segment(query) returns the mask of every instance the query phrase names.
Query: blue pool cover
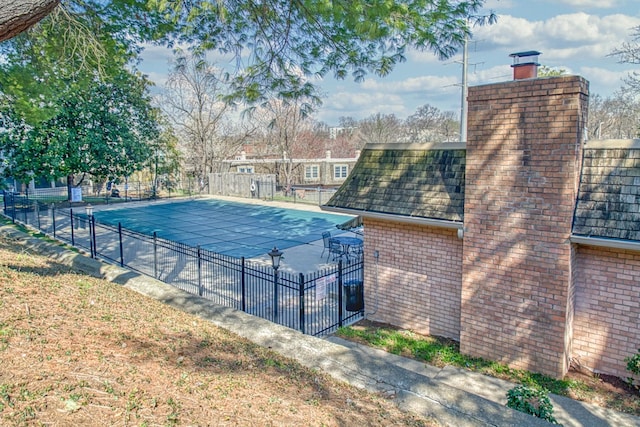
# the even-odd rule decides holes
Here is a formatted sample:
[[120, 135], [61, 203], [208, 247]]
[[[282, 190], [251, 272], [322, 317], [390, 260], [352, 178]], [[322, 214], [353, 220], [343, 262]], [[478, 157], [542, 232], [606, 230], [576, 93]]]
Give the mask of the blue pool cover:
[[120, 223], [124, 228], [151, 236], [155, 231], [158, 237], [206, 249], [229, 256], [251, 258], [266, 254], [275, 246], [284, 249], [312, 242], [322, 238], [322, 232], [336, 230], [336, 225], [349, 220], [350, 216], [309, 211], [210, 199], [205, 199], [133, 206], [94, 212], [98, 222], [116, 226]]

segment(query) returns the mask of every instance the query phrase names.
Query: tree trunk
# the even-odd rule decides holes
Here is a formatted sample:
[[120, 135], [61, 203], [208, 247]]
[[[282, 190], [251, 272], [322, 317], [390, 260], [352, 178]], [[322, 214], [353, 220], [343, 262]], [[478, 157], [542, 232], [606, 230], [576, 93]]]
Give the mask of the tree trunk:
[[2, 0], [2, 6], [0, 6], [0, 42], [11, 38], [26, 30], [48, 15], [60, 2], [60, 0]]
[[67, 185], [68, 201], [71, 201], [72, 199], [72, 188], [74, 185], [74, 174], [73, 176], [72, 174], [67, 176]]

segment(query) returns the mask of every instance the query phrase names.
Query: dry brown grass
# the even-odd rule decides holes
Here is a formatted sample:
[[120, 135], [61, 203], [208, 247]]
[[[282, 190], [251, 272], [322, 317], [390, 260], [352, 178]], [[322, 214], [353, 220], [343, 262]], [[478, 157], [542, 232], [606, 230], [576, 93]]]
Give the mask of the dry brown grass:
[[317, 426], [390, 425], [433, 426], [437, 423], [402, 412], [391, 401], [335, 381], [193, 316], [181, 312], [114, 284], [76, 273], [43, 257], [25, 251], [0, 238], [0, 425], [95, 426], [117, 426], [312, 425]]

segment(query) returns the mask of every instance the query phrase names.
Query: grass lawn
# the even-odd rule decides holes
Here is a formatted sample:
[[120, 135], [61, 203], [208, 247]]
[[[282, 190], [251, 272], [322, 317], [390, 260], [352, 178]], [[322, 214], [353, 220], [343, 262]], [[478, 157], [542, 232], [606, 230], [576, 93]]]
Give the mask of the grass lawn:
[[336, 381], [321, 373], [313, 371], [198, 318], [184, 313], [114, 284], [80, 274], [26, 250], [17, 243], [0, 239], [0, 426], [40, 425], [75, 426], [208, 426], [213, 425], [258, 426], [277, 425], [334, 426], [437, 426], [436, 421], [420, 418], [400, 411], [392, 401]]
[[552, 393], [591, 403], [634, 415], [640, 415], [640, 391], [619, 378], [608, 376], [595, 376], [571, 370], [564, 379], [558, 380], [544, 375], [521, 370], [512, 369], [502, 364], [460, 354], [458, 343], [449, 339], [422, 335], [385, 324], [381, 324], [364, 320], [353, 326], [340, 328], [336, 335], [345, 339], [385, 350], [391, 353], [423, 361], [434, 366], [442, 367], [447, 365], [471, 370], [517, 383], [547, 389]]

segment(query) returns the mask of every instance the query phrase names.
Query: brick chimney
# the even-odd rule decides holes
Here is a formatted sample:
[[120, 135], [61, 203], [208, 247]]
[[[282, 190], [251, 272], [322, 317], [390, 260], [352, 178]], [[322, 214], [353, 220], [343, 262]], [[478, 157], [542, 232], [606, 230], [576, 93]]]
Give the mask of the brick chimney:
[[574, 261], [574, 250], [569, 240], [571, 230], [588, 100], [588, 82], [579, 76], [561, 76], [542, 79], [531, 78], [469, 88], [469, 105], [464, 214], [463, 273], [460, 348], [463, 353], [503, 362], [515, 368], [530, 370], [561, 378], [567, 372], [570, 353], [573, 283], [571, 266]]
[[537, 51], [527, 51], [523, 52], [513, 53], [508, 56], [513, 58], [514, 63], [510, 66], [513, 68], [513, 80], [519, 80], [537, 78], [538, 57], [541, 53]]

